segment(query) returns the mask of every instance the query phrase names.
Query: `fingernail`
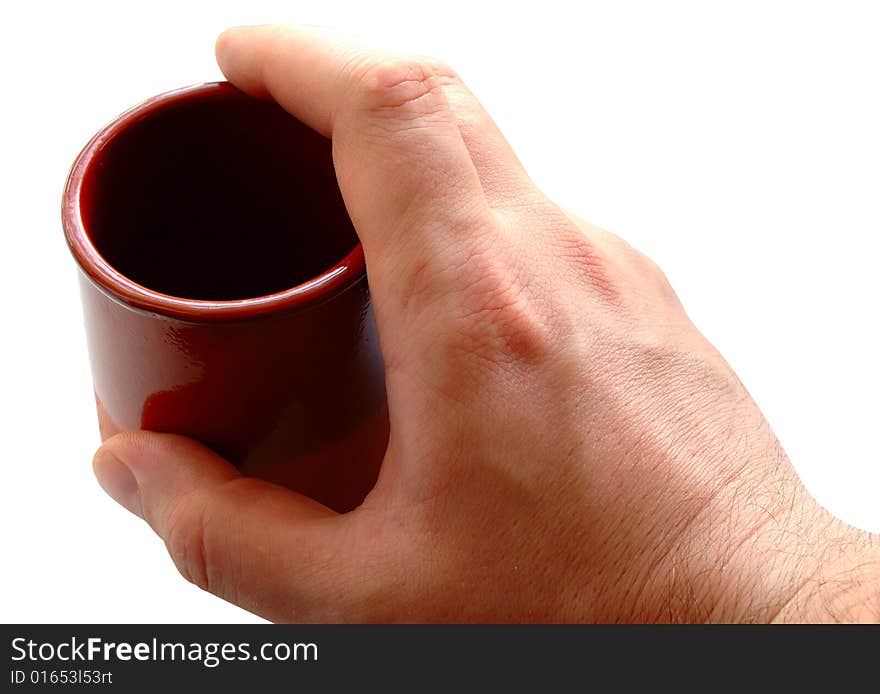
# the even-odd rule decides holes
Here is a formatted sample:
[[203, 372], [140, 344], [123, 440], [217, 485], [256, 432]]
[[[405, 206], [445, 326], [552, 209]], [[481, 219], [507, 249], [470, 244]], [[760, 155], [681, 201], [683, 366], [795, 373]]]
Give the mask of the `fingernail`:
[[143, 517], [139, 490], [137, 482], [130, 470], [119, 458], [109, 451], [102, 448], [96, 454], [93, 465], [95, 474], [100, 485], [108, 495], [121, 505], [139, 517]]

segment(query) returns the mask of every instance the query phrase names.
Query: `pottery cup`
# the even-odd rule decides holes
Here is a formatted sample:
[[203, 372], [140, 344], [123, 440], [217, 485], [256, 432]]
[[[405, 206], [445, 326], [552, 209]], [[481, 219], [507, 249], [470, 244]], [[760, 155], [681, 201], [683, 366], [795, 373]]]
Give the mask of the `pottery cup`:
[[77, 263], [87, 338], [102, 439], [121, 431], [141, 429], [192, 436], [235, 464], [244, 472], [287, 485], [341, 512], [356, 507], [375, 482], [387, 442], [388, 426], [384, 376], [365, 273], [364, 256], [337, 186], [329, 142], [272, 103], [249, 97], [225, 82], [178, 89], [143, 102], [107, 125], [86, 145], [72, 167], [63, 195], [62, 216], [67, 242]]

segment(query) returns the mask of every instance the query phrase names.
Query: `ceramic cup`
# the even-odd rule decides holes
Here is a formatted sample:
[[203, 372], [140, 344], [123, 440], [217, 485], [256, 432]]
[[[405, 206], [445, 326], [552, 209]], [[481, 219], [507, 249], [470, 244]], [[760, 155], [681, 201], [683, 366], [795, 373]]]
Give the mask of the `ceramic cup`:
[[62, 213], [65, 236], [78, 266], [83, 309], [102, 439], [120, 431], [141, 429], [187, 435], [202, 442], [249, 473], [287, 485], [343, 512], [358, 505], [374, 483], [387, 444], [388, 424], [384, 377], [366, 279], [364, 257], [336, 183], [329, 142], [272, 103], [249, 97], [225, 82], [185, 88], [149, 99], [108, 124], [86, 146], [73, 165], [64, 192]]

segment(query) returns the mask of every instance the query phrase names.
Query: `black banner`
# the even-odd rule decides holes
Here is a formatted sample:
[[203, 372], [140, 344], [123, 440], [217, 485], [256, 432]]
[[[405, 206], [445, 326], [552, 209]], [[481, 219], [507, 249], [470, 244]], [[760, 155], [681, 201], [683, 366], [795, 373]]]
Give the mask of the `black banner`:
[[822, 682], [833, 690], [860, 683], [876, 682], [880, 635], [876, 627], [520, 626], [262, 626], [32, 625], [3, 627], [7, 667], [0, 690], [13, 692], [38, 690], [61, 691], [182, 691], [196, 685], [199, 691], [290, 692], [305, 687], [327, 692], [345, 688], [417, 691], [439, 687], [468, 692], [480, 684], [495, 692], [501, 686], [539, 691], [628, 689], [636, 686], [697, 684], [750, 686], [792, 682], [806, 676], [814, 687]]

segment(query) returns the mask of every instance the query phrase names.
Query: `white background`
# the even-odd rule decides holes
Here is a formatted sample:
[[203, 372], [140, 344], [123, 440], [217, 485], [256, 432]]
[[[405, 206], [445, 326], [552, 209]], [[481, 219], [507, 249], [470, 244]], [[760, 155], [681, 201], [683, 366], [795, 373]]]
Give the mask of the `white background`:
[[98, 439], [74, 266], [62, 238], [59, 205], [64, 175], [79, 149], [103, 123], [147, 96], [183, 85], [221, 78], [212, 56], [214, 36], [228, 25], [284, 21], [337, 26], [385, 45], [440, 56], [458, 70], [496, 118], [538, 184], [556, 200], [624, 237], [656, 259], [667, 272], [694, 320], [728, 358], [767, 415], [809, 489], [835, 514], [867, 529], [880, 530], [878, 427], [878, 256], [880, 252], [880, 21], [870, 2], [502, 2], [257, 2], [113, 2], [104, 6], [82, 1], [3, 3], [0, 13], [0, 229], [2, 477], [0, 481], [0, 621], [251, 621], [257, 618], [197, 590], [179, 578], [158, 538], [101, 492], [89, 467]]

